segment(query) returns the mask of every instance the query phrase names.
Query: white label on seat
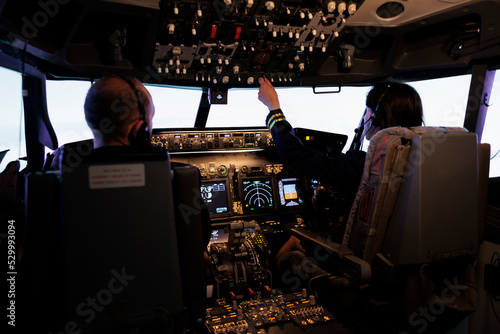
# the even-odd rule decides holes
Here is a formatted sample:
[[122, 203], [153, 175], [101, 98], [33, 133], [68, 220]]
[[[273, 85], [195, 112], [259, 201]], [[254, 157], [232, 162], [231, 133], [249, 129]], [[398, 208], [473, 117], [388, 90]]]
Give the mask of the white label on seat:
[[89, 166], [89, 185], [91, 189], [113, 188], [134, 187], [140, 187], [145, 186], [145, 168], [144, 164], [122, 164], [120, 165], [105, 165]]

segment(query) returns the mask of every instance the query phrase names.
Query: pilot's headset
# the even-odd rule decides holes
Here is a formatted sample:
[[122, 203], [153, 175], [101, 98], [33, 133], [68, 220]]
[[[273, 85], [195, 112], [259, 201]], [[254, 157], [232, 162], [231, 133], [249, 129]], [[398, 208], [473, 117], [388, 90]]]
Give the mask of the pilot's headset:
[[132, 89], [136, 97], [139, 111], [140, 115], [140, 119], [143, 121], [134, 138], [131, 132], [129, 136], [129, 141], [131, 145], [135, 145], [141, 147], [147, 147], [151, 146], [151, 138], [149, 130], [149, 126], [146, 120], [146, 114], [144, 106], [138, 90], [131, 80], [124, 76], [120, 75], [118, 76], [125, 81]]
[[391, 84], [387, 84], [387, 85], [384, 90], [380, 96], [378, 100], [375, 108], [371, 117], [372, 119], [371, 126], [374, 127], [380, 127], [382, 119], [380, 115], [381, 105], [382, 102], [387, 93], [391, 86]]

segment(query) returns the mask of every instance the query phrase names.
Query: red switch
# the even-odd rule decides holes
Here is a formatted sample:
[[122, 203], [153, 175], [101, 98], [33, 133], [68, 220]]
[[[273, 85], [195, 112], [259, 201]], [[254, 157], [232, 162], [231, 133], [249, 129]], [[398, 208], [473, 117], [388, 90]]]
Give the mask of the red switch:
[[217, 25], [212, 25], [211, 31], [210, 38], [214, 38], [216, 37], [217, 29]]
[[234, 38], [235, 40], [239, 40], [240, 39], [241, 31], [241, 27], [237, 27], [236, 30]]

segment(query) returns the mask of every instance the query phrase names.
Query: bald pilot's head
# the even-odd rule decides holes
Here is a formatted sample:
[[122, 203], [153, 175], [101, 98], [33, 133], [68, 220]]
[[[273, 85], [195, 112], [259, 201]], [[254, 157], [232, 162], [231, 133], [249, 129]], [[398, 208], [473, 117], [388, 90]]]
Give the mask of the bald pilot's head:
[[152, 120], [155, 111], [153, 102], [151, 96], [147, 90], [138, 80], [131, 78], [127, 78], [129, 82], [133, 84], [137, 90], [141, 101], [144, 107], [145, 115], [142, 117], [135, 92], [129, 84], [123, 77], [117, 76], [108, 76], [100, 79], [91, 86], [87, 94], [84, 105], [85, 117], [88, 125], [92, 130], [94, 137], [94, 147], [121, 145], [133, 145], [137, 132], [143, 123], [146, 122], [149, 130], [152, 130]]

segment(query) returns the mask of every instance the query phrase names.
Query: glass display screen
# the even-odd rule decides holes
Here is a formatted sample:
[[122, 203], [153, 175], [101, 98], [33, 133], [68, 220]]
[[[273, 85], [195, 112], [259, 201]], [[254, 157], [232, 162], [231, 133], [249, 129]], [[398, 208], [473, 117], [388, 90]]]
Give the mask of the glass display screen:
[[201, 188], [201, 195], [207, 205], [208, 210], [210, 214], [217, 214], [224, 213], [228, 212], [228, 205], [226, 191], [226, 181], [212, 181], [202, 183]]
[[303, 204], [303, 200], [299, 196], [297, 189], [297, 184], [300, 180], [297, 178], [285, 178], [278, 180], [278, 187], [280, 202], [281, 206], [289, 207], [296, 206]]
[[274, 207], [273, 199], [272, 180], [267, 178], [265, 179], [245, 179], [242, 181], [243, 195], [246, 210], [253, 211], [267, 209]]
[[211, 234], [209, 244], [219, 243], [223, 243], [228, 241], [229, 234], [228, 234], [224, 232], [224, 228], [219, 228], [221, 229], [215, 229], [211, 231]]

